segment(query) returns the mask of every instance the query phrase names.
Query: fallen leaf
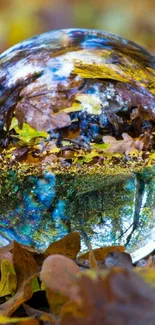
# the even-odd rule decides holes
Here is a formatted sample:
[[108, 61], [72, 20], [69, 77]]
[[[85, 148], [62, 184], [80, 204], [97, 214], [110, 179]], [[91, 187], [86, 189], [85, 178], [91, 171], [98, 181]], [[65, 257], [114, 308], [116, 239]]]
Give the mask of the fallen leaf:
[[[40, 325], [40, 324], [39, 320], [32, 318], [30, 318], [30, 319], [22, 321], [19, 323], [17, 324], [20, 325]], [[46, 324], [49, 325], [51, 324]]]
[[135, 151], [140, 151], [143, 149], [144, 143], [142, 139], [136, 139], [136, 140], [131, 137], [126, 133], [124, 133], [122, 134], [123, 140], [116, 140], [114, 137], [110, 136], [103, 136], [103, 142], [110, 145], [106, 152], [113, 153], [123, 153], [128, 154]]
[[0, 305], [0, 314], [2, 314], [4, 316], [11, 316], [18, 308], [20, 306], [26, 301], [31, 298], [33, 294], [32, 283], [33, 279], [38, 275], [36, 274], [32, 276], [21, 285], [19, 289], [14, 296], [4, 303]]
[[62, 308], [66, 303], [69, 299], [70, 298], [64, 295], [60, 292], [56, 292], [48, 288], [46, 288], [46, 296], [50, 310], [52, 314], [52, 315], [57, 316], [59, 316]]
[[[114, 252], [123, 252], [125, 251], [125, 247], [123, 246], [107, 246], [109, 247], [98, 248], [93, 250], [93, 252], [97, 261], [102, 260], [102, 261], [107, 257], [109, 253]], [[88, 260], [89, 258], [89, 252], [87, 252], [78, 257], [78, 259], [79, 261], [84, 260]]]
[[53, 243], [48, 247], [44, 253], [44, 255], [45, 257], [52, 254], [59, 254], [63, 255], [72, 259], [76, 259], [76, 257], [78, 253], [80, 250], [80, 236], [79, 232], [73, 232], [67, 235], [63, 238]]
[[92, 247], [90, 243], [89, 244], [89, 264], [91, 269], [99, 270], [97, 269], [99, 269], [97, 261], [95, 257], [94, 250], [93, 252]]
[[16, 289], [17, 285], [17, 280], [14, 268], [12, 264], [6, 259], [2, 259], [1, 264], [1, 272], [0, 289], [0, 297], [3, 297], [11, 294], [11, 295], [15, 294]]
[[[49, 136], [49, 134], [47, 132], [43, 131], [38, 131], [32, 127], [28, 124], [27, 123], [23, 123], [22, 128], [20, 128], [18, 127], [18, 123], [17, 119], [15, 118], [13, 118], [10, 128], [14, 128], [15, 132], [16, 130], [17, 135], [13, 136], [15, 137], [27, 143], [28, 143], [33, 139], [37, 137], [42, 137], [47, 139]], [[15, 124], [15, 121], [13, 120], [16, 120], [17, 122], [16, 126]]]
[[33, 316], [37, 319], [41, 321], [48, 321], [51, 323], [49, 324], [54, 324], [56, 321], [55, 317], [51, 314], [37, 309], [33, 308], [26, 304], [23, 304], [23, 306], [28, 316]]
[[69, 324], [76, 325], [92, 325], [96, 324], [113, 325], [119, 324], [123, 325], [142, 324], [140, 325], [154, 324], [155, 314], [154, 308], [155, 298], [155, 290], [151, 288], [136, 274], [130, 270], [118, 268], [114, 268], [107, 273], [104, 272], [96, 275], [95, 280], [83, 274], [82, 276], [78, 278], [79, 290], [79, 298], [74, 305], [74, 308], [66, 309], [66, 315], [64, 312], [60, 325], [65, 325]]
[[116, 267], [120, 267], [124, 268], [124, 267], [128, 268], [132, 268], [132, 260], [130, 254], [129, 254], [125, 252], [110, 252], [106, 257], [104, 261], [104, 266], [108, 268]]
[[[6, 317], [2, 315], [0, 315], [0, 324], [11, 324], [18, 323], [18, 324], [22, 322], [26, 325], [28, 325], [27, 322], [28, 321], [30, 321], [31, 320], [32, 322], [32, 318], [28, 317], [24, 317], [16, 318], [13, 317], [13, 318]], [[33, 325], [33, 323], [33, 322], [31, 323], [29, 323]]]
[[1, 247], [0, 248], [0, 255], [4, 254], [5, 253], [10, 252], [13, 248], [13, 242], [9, 243], [8, 245]]
[[70, 259], [66, 257], [61, 255], [55, 254], [56, 255], [51, 255], [49, 256], [44, 260], [40, 274], [40, 278], [41, 280], [47, 288], [52, 290], [55, 292], [60, 293], [66, 296], [71, 296], [72, 292], [77, 274], [80, 272], [80, 268], [77, 266], [75, 262]]
[[23, 248], [20, 244], [15, 241], [14, 240], [13, 249], [13, 263], [15, 270], [17, 278], [17, 289], [19, 289], [24, 282], [39, 271], [39, 267], [33, 257], [33, 253]]
[[146, 268], [155, 268], [155, 256], [150, 255], [146, 262], [145, 267]]
[[131, 120], [133, 120], [137, 118], [138, 118], [142, 121], [146, 120], [150, 121], [153, 120], [154, 122], [155, 118], [155, 112], [154, 114], [153, 110], [149, 109], [145, 109], [142, 105], [139, 105], [137, 108], [133, 109], [131, 114], [130, 116]]
[[[26, 123], [33, 128], [38, 131], [42, 131], [47, 132], [51, 130], [57, 129], [69, 126], [71, 123], [70, 115], [64, 112], [57, 113], [53, 113], [48, 109], [44, 110], [41, 108], [36, 106], [36, 102], [34, 105], [32, 98], [31, 100], [27, 100], [23, 99], [18, 103], [16, 107], [15, 114], [16, 117], [19, 122], [20, 127], [22, 128], [24, 122], [25, 123]], [[38, 105], [40, 105], [39, 101], [38, 100]], [[21, 119], [21, 113], [23, 118]], [[35, 100], [37, 99], [36, 97]]]

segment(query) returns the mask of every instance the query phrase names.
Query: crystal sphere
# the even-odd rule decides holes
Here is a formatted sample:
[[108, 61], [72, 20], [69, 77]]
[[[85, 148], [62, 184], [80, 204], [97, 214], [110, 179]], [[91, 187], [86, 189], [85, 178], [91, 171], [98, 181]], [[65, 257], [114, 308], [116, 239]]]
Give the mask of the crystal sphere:
[[32, 38], [14, 46], [0, 56], [0, 229], [0, 241], [3, 246], [13, 239], [43, 250], [53, 241], [72, 231], [80, 231], [82, 238], [82, 246], [84, 250], [90, 240], [93, 247], [99, 247], [104, 245], [125, 244], [130, 252], [135, 252], [138, 248], [146, 246], [150, 240], [154, 243], [155, 199], [154, 135], [155, 131], [155, 57], [139, 45], [115, 35], [100, 31], [92, 30], [70, 29], [68, 30], [52, 31]]

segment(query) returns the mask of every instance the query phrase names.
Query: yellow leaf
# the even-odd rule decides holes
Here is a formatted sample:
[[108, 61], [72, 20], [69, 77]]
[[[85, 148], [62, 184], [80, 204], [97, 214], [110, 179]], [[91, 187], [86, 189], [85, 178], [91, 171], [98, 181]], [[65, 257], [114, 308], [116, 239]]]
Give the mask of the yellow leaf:
[[18, 318], [12, 318], [6, 317], [2, 315], [0, 315], [0, 324], [9, 324], [23, 322], [30, 320], [32, 320], [32, 318], [30, 317], [26, 317], [20, 318], [22, 317]]
[[14, 294], [16, 289], [17, 283], [16, 275], [12, 264], [6, 259], [3, 259], [1, 262], [1, 273], [0, 290], [0, 297], [3, 297], [12, 294]]
[[25, 281], [19, 289], [14, 296], [7, 301], [1, 304], [0, 305], [0, 313], [4, 316], [10, 316], [26, 301], [31, 298], [33, 294], [32, 283], [33, 279], [38, 275], [32, 275], [32, 276], [28, 278], [29, 279]]
[[72, 106], [62, 109], [62, 111], [67, 113], [76, 112], [80, 111], [84, 109], [83, 105], [82, 105], [79, 103], [73, 103]]
[[76, 96], [76, 100], [80, 101], [82, 106], [83, 106], [84, 110], [85, 108], [89, 114], [93, 114], [97, 115], [101, 114], [101, 110], [102, 104], [100, 99], [97, 95], [89, 94], [91, 95], [81, 94]]
[[152, 287], [154, 287], [155, 289], [155, 269], [153, 268], [136, 268], [135, 270], [142, 279]]

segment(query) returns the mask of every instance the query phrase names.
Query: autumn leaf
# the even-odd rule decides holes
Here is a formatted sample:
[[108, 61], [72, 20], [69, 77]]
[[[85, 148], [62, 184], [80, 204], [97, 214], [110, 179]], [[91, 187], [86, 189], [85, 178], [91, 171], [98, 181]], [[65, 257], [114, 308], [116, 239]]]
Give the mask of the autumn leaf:
[[[22, 322], [26, 325], [27, 325], [27, 321], [31, 321], [30, 320], [32, 321], [32, 318], [28, 317], [21, 317], [17, 318], [13, 317], [13, 318], [6, 317], [2, 315], [0, 315], [0, 324], [9, 324], [20, 323]], [[29, 323], [33, 325], [33, 323], [33, 322], [31, 323]]]
[[26, 304], [23, 304], [23, 306], [28, 316], [32, 316], [41, 321], [46, 322], [50, 322], [50, 324], [55, 324], [56, 320], [54, 316], [49, 313], [45, 312], [44, 311], [33, 308]]
[[123, 140], [116, 140], [114, 137], [110, 136], [104, 136], [103, 139], [104, 143], [109, 144], [110, 146], [106, 151], [106, 152], [113, 153], [120, 153], [120, 154], [124, 153], [128, 155], [129, 154], [132, 152], [137, 151], [141, 151], [143, 148], [144, 144], [143, 140], [135, 139], [137, 140], [135, 140], [126, 133], [124, 133], [122, 134]]
[[49, 134], [47, 132], [43, 131], [38, 131], [32, 127], [28, 124], [27, 123], [23, 123], [21, 130], [18, 125], [18, 122], [16, 118], [13, 118], [12, 122], [11, 123], [10, 130], [14, 128], [15, 132], [16, 130], [17, 135], [13, 136], [23, 141], [26, 143], [28, 143], [33, 139], [37, 137], [49, 138]]
[[64, 325], [70, 324], [75, 325], [91, 325], [96, 324], [113, 325], [120, 324], [124, 325], [135, 324], [140, 324], [144, 325], [149, 324], [154, 324], [155, 311], [154, 310], [155, 295], [154, 290], [147, 285], [140, 277], [130, 270], [117, 268], [115, 268], [107, 273], [104, 272], [96, 275], [94, 279], [84, 274], [77, 280], [79, 285], [79, 297], [75, 304], [73, 309], [67, 310], [64, 312], [61, 323], [59, 324]]
[[51, 255], [49, 256], [44, 260], [40, 274], [40, 278], [43, 282], [47, 288], [59, 293], [59, 292], [63, 294], [63, 295], [70, 296], [72, 289], [73, 286], [75, 282], [76, 276], [80, 271], [80, 269], [76, 264], [75, 262], [68, 258], [64, 256], [56, 254], [57, 255]]
[[99, 269], [98, 265], [94, 252], [90, 243], [89, 244], [89, 264], [91, 269], [99, 270], [97, 269]]
[[10, 316], [26, 301], [31, 298], [33, 294], [32, 283], [32, 282], [36, 276], [36, 275], [37, 274], [33, 275], [23, 282], [22, 284], [14, 296], [4, 303], [3, 302], [0, 306], [0, 314], [2, 314], [4, 316]]
[[17, 285], [18, 285], [17, 289], [19, 289], [26, 280], [27, 280], [39, 272], [39, 267], [36, 262], [31, 252], [23, 248], [20, 244], [15, 241], [14, 240], [13, 249], [13, 263], [15, 270], [17, 278]]
[[[16, 117], [19, 123], [20, 128], [24, 127], [23, 126], [23, 123], [26, 123], [31, 127], [38, 131], [42, 131], [47, 132], [51, 130], [57, 129], [69, 126], [71, 123], [70, 115], [64, 112], [54, 113], [49, 113], [48, 109], [47, 108], [47, 112], [42, 110], [39, 106], [39, 108], [35, 107], [35, 103], [33, 106], [33, 100], [25, 102], [24, 98], [23, 101], [19, 102], [16, 107], [15, 114]], [[40, 105], [41, 105], [39, 101], [41, 99], [38, 99], [38, 105]]]
[[45, 250], [44, 255], [45, 257], [52, 254], [59, 254], [63, 255], [72, 259], [76, 259], [76, 257], [78, 253], [80, 250], [80, 236], [79, 232], [73, 232], [67, 235], [63, 238], [53, 243]]
[[0, 289], [0, 297], [3, 297], [11, 294], [12, 295], [14, 294], [16, 290], [17, 282], [15, 271], [13, 266], [11, 262], [6, 259], [2, 259], [1, 264], [1, 272]]
[[[123, 246], [106, 246], [108, 247], [98, 248], [93, 250], [94, 255], [97, 261], [102, 260], [102, 261], [107, 257], [110, 252], [123, 252], [125, 251], [125, 247]], [[87, 252], [83, 254], [78, 257], [79, 262], [80, 261], [84, 260], [88, 260], [89, 258], [89, 252]]]
[[110, 252], [106, 257], [104, 261], [104, 267], [108, 268], [117, 267], [128, 268], [132, 268], [132, 260], [130, 254], [129, 254], [125, 252], [119, 252], [115, 251], [117, 252]]

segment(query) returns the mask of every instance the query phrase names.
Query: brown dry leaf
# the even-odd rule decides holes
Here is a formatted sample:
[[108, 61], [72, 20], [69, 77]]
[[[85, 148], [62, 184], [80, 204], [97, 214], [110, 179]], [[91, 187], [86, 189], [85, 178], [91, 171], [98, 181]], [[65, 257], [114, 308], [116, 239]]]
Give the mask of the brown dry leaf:
[[55, 254], [56, 255], [51, 255], [49, 256], [44, 260], [40, 274], [40, 278], [47, 288], [50, 289], [55, 292], [60, 293], [66, 296], [71, 296], [73, 292], [74, 286], [76, 279], [77, 274], [80, 272], [80, 268], [77, 266], [75, 262], [70, 259], [66, 257], [61, 255]]
[[130, 116], [131, 120], [135, 120], [133, 119], [138, 118], [142, 121], [146, 120], [150, 121], [153, 120], [154, 122], [155, 116], [155, 115], [153, 111], [154, 110], [148, 109], [147, 110], [141, 105], [139, 105], [138, 108], [133, 109], [131, 114]]
[[51, 255], [47, 257], [43, 263], [42, 269], [40, 274], [40, 278], [43, 282], [45, 286], [46, 291], [46, 295], [52, 314], [58, 315], [63, 305], [68, 301], [69, 297], [74, 298], [76, 295], [77, 288], [76, 283], [76, 275], [80, 272], [80, 268], [76, 264], [75, 262], [68, 258], [64, 256], [56, 254], [57, 255]]
[[59, 316], [62, 308], [66, 303], [69, 299], [68, 297], [64, 295], [59, 292], [58, 293], [48, 288], [46, 288], [46, 296], [48, 303], [50, 307], [51, 313], [56, 316]]
[[[76, 303], [73, 309], [67, 310], [64, 314], [60, 323], [60, 325], [66, 325], [70, 324], [75, 325], [98, 325], [102, 324], [107, 325], [139, 325], [154, 324], [155, 314], [154, 306], [155, 302], [155, 290], [151, 288], [138, 276], [130, 270], [124, 269], [116, 268], [110, 270], [106, 276], [105, 272], [99, 274], [93, 279], [83, 274], [78, 280], [79, 288], [79, 299]], [[78, 311], [81, 311], [81, 315], [78, 317]], [[64, 310], [65, 312], [65, 305]]]
[[132, 260], [130, 254], [129, 254], [125, 252], [110, 252], [106, 258], [105, 258], [104, 262], [104, 266], [108, 268], [117, 267], [121, 267], [132, 268]]
[[39, 271], [39, 267], [33, 257], [32, 253], [24, 248], [18, 243], [14, 241], [13, 248], [13, 262], [17, 278], [17, 289], [19, 289], [26, 279], [27, 281], [28, 279]]
[[38, 275], [34, 275], [32, 276], [22, 284], [16, 294], [10, 299], [4, 303], [0, 305], [0, 314], [2, 314], [4, 316], [11, 316], [18, 308], [20, 306], [26, 301], [32, 297], [33, 293], [32, 287], [32, 283], [33, 279]]
[[59, 254], [63, 255], [72, 259], [76, 259], [77, 254], [80, 250], [80, 236], [79, 232], [73, 232], [60, 239], [60, 240], [53, 243], [48, 247], [44, 253], [44, 255], [45, 257], [52, 254]]
[[[125, 247], [123, 246], [107, 246], [109, 247], [98, 248], [93, 250], [93, 252], [97, 261], [104, 261], [104, 260], [108, 255], [109, 253], [114, 252], [123, 252], [125, 251]], [[84, 260], [88, 260], [89, 258], [89, 252], [87, 252], [82, 255], [78, 257], [78, 259], [79, 261]]]
[[136, 140], [131, 137], [126, 133], [124, 133], [122, 134], [123, 140], [116, 140], [114, 137], [110, 136], [103, 136], [103, 142], [110, 145], [110, 146], [107, 150], [106, 148], [106, 152], [113, 153], [118, 153], [122, 154], [123, 153], [128, 154], [135, 151], [141, 151], [143, 148], [144, 144], [143, 139], [136, 139]]
[[18, 325], [40, 325], [40, 323], [37, 319], [31, 318], [31, 319], [23, 321], [22, 320], [19, 324], [18, 322]]
[[[40, 99], [38, 96], [38, 108], [34, 102], [33, 104], [33, 100], [26, 100], [24, 99], [19, 102], [18, 103], [16, 107], [15, 114], [19, 124], [20, 129], [21, 128], [23, 127], [23, 123], [25, 122], [33, 128], [38, 131], [47, 131], [47, 132], [53, 129], [57, 129], [69, 126], [71, 124], [71, 120], [69, 114], [62, 112], [55, 114], [50, 112], [49, 108], [43, 110], [40, 105]], [[37, 100], [36, 96], [35, 98], [35, 102]]]
[[79, 301], [79, 305], [76, 300], [70, 300], [66, 302], [62, 307], [60, 311], [60, 314], [62, 318], [66, 315], [69, 314], [71, 314], [78, 318], [79, 316], [79, 318], [84, 317], [85, 314], [83, 310], [83, 306], [80, 306], [80, 302]]
[[145, 265], [145, 268], [155, 268], [155, 256], [150, 255]]
[[49, 324], [54, 324], [56, 321], [55, 317], [51, 314], [37, 309], [33, 308], [26, 304], [23, 304], [23, 306], [28, 316], [33, 316], [37, 319], [43, 321], [48, 321], [51, 323]]
[[13, 242], [11, 242], [11, 243], [5, 246], [1, 247], [0, 248], [0, 255], [4, 254], [5, 253], [10, 252], [13, 248]]

